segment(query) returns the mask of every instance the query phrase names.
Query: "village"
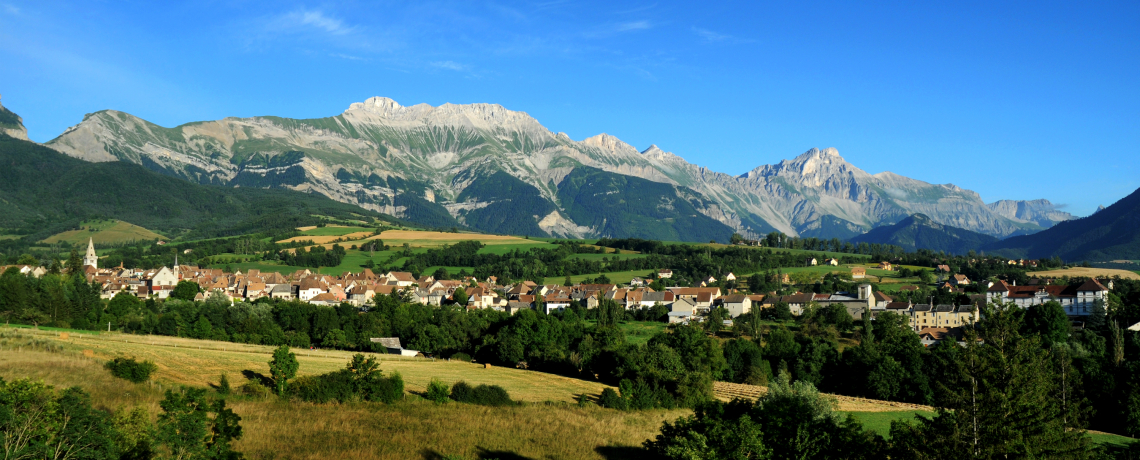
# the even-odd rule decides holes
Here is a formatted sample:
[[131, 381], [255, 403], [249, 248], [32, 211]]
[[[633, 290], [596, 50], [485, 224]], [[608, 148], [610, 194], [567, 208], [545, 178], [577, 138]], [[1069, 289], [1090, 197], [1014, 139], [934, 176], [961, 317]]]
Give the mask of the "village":
[[[86, 279], [100, 286], [100, 297], [108, 300], [125, 293], [143, 299], [166, 300], [181, 282], [192, 282], [198, 287], [194, 302], [218, 296], [231, 303], [256, 302], [262, 299], [304, 302], [315, 305], [334, 307], [344, 304], [367, 310], [377, 295], [395, 295], [407, 302], [436, 306], [457, 305], [470, 309], [490, 309], [514, 314], [525, 309], [540, 309], [546, 315], [573, 307], [593, 309], [605, 298], [628, 310], [663, 308], [670, 324], [704, 323], [714, 309], [723, 308], [722, 320], [727, 327], [739, 316], [784, 306], [793, 316], [801, 316], [806, 309], [841, 305], [855, 321], [889, 312], [907, 317], [912, 330], [928, 345], [948, 337], [961, 337], [962, 327], [979, 322], [980, 307], [987, 302], [1011, 302], [1024, 309], [1052, 300], [1060, 303], [1069, 317], [1077, 319], [1091, 315], [1097, 302], [1103, 302], [1113, 285], [1111, 280], [1105, 285], [1094, 279], [1071, 285], [1059, 285], [1035, 278], [1027, 285], [1010, 284], [1002, 280], [988, 281], [984, 293], [968, 295], [970, 302], [957, 305], [897, 301], [889, 294], [875, 290], [871, 283], [858, 284], [856, 292], [817, 293], [796, 291], [783, 295], [742, 291], [735, 288], [737, 278], [732, 272], [720, 275], [732, 288], [721, 288], [715, 276], [702, 279], [696, 287], [668, 286], [674, 272], [660, 268], [645, 278], [635, 277], [627, 284], [540, 284], [530, 281], [501, 284], [494, 275], [483, 280], [468, 276], [461, 279], [437, 279], [431, 275], [417, 278], [410, 272], [376, 273], [366, 268], [357, 273], [346, 272], [338, 276], [321, 274], [305, 269], [286, 274], [253, 269], [235, 272], [184, 265], [145, 270], [121, 267], [99, 268], [93, 245], [90, 241], [83, 260]], [[938, 265], [935, 270], [945, 276], [936, 288], [959, 294], [974, 282], [962, 274], [951, 274], [948, 265]], [[23, 275], [43, 276], [44, 267], [16, 266]], [[867, 277], [865, 268], [851, 267], [850, 278], [857, 282]], [[890, 262], [880, 262], [878, 269], [891, 271]], [[918, 291], [920, 286], [902, 286], [899, 291]], [[786, 273], [779, 280], [783, 286], [792, 283]], [[837, 259], [823, 259], [822, 264], [837, 266]], [[803, 263], [813, 266], [822, 262], [810, 257]], [[1030, 264], [1034, 262], [1009, 260], [1009, 264]]]

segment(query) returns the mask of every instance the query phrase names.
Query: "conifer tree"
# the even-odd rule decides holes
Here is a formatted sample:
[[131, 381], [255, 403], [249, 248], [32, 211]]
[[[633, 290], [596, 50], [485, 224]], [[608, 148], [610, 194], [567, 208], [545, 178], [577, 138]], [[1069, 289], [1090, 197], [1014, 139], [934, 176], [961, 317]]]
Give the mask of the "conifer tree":
[[1010, 458], [1091, 458], [1092, 454], [1085, 432], [1078, 426], [1081, 404], [1076, 400], [1066, 408], [1056, 403], [1061, 385], [1048, 352], [1042, 349], [1040, 338], [1034, 335], [1021, 336], [1019, 307], [1010, 303], [985, 308], [978, 331], [967, 331], [964, 347], [952, 364], [960, 378], [950, 382], [940, 382], [937, 412], [933, 418], [921, 418], [917, 426], [895, 421], [892, 425], [892, 438], [895, 442], [895, 458], [960, 458], [983, 459]]

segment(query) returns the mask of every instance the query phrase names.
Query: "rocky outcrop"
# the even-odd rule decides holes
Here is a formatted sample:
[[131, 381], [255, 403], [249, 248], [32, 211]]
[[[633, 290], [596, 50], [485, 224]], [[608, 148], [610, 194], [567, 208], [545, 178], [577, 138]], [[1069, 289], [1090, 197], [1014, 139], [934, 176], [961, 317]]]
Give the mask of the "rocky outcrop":
[[[835, 149], [811, 150], [791, 160], [759, 167], [738, 177], [702, 168], [654, 145], [642, 151], [606, 133], [577, 142], [562, 133], [553, 133], [525, 112], [512, 111], [496, 104], [402, 105], [388, 98], [376, 97], [350, 105], [340, 116], [306, 120], [271, 117], [231, 118], [164, 128], [118, 111], [102, 111], [89, 116], [46, 145], [59, 151], [89, 161], [127, 161], [202, 183], [251, 186], [275, 186], [319, 192], [333, 198], [404, 217], [409, 209], [394, 202], [401, 194], [413, 194], [463, 222], [465, 214], [492, 204], [468, 199], [459, 204], [458, 197], [480, 172], [503, 171], [538, 189], [542, 197], [559, 208], [558, 188], [564, 178], [581, 166], [691, 189], [700, 197], [680, 196], [674, 198], [702, 203], [697, 211], [744, 234], [754, 236], [775, 230], [789, 234], [825, 237], [854, 234], [922, 212], [937, 222], [997, 236], [1038, 231], [1060, 215], [1041, 206], [1031, 205], [1032, 211], [1009, 211], [1009, 205], [987, 206], [976, 193], [951, 185], [930, 184], [886, 172], [872, 175], [846, 162]], [[592, 226], [570, 220], [564, 211], [537, 216], [539, 227], [548, 233], [583, 237], [594, 236]], [[289, 165], [267, 165], [283, 155], [291, 157]]]
[[22, 118], [0, 105], [0, 133], [4, 134], [11, 137], [23, 140], [29, 140], [26, 129], [22, 123]]
[[1009, 219], [1021, 222], [1032, 223], [1047, 228], [1064, 221], [1071, 220], [1077, 217], [1060, 210], [1050, 201], [1042, 199], [1028, 201], [1002, 200], [986, 205], [996, 213]]

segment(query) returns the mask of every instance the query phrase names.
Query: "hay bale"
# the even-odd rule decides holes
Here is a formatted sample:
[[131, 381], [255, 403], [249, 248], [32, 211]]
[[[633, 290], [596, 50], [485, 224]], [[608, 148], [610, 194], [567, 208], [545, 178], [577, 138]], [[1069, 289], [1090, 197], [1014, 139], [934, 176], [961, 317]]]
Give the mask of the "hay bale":
[[68, 340], [69, 338], [69, 333], [65, 332], [61, 332], [59, 338], [62, 340]]
[[86, 357], [92, 357], [95, 355], [94, 354], [93, 350], [89, 349], [85, 349], [84, 351], [83, 349], [83, 355]]
[[485, 369], [488, 369], [492, 367], [493, 366], [489, 363], [485, 363], [484, 366]]

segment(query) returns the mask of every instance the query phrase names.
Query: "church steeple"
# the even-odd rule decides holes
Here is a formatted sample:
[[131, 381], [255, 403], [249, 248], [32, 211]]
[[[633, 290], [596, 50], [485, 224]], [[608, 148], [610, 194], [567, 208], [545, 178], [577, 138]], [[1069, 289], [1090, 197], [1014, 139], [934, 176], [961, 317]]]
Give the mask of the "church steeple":
[[83, 261], [84, 266], [90, 266], [97, 269], [98, 257], [95, 252], [93, 244], [93, 238], [89, 238], [89, 244]]

